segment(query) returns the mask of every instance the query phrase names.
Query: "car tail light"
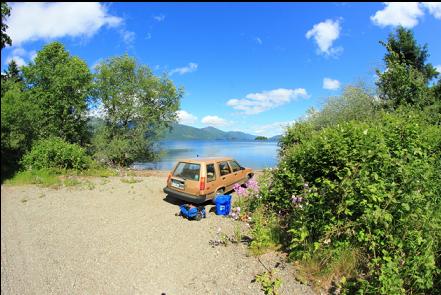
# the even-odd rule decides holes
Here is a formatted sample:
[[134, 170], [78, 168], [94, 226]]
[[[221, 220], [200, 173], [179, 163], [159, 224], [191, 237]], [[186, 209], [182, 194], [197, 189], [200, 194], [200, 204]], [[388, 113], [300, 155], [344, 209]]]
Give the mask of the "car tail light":
[[172, 175], [170, 171], [167, 178], [167, 184], [169, 182]]
[[205, 177], [201, 177], [200, 182], [200, 189], [201, 191], [205, 190]]

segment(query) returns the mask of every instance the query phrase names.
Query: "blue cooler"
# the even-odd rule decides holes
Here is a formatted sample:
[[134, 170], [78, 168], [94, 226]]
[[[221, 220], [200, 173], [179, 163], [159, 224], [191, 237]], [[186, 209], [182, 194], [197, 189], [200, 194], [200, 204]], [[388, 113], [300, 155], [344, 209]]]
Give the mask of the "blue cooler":
[[229, 215], [231, 207], [231, 195], [217, 195], [215, 199], [215, 211], [216, 215], [225, 215], [225, 216]]

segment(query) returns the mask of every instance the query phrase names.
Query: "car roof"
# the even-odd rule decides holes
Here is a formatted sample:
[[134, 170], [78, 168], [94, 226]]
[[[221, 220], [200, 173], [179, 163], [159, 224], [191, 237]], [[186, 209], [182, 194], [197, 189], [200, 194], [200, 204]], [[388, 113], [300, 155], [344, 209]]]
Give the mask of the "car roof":
[[181, 159], [177, 162], [182, 162], [199, 163], [208, 162], [221, 161], [234, 160], [233, 158], [229, 157], [198, 157], [196, 158], [185, 159]]

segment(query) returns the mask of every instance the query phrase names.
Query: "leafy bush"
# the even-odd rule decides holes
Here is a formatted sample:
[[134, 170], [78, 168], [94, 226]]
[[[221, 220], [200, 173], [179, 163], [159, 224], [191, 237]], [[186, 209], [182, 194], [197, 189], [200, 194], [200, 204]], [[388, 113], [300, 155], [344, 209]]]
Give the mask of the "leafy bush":
[[[440, 197], [441, 185], [441, 128], [424, 122], [423, 114], [410, 111], [403, 111], [393, 114], [384, 114], [376, 120], [365, 122], [352, 121], [310, 132], [305, 135], [309, 140], [296, 139], [297, 144], [287, 145], [269, 184], [261, 187], [262, 202], [283, 216], [288, 222], [291, 237], [290, 248], [292, 258], [304, 260], [317, 255], [349, 247], [358, 249], [364, 257], [358, 266], [358, 274], [348, 279], [344, 286], [348, 290], [361, 290], [365, 293], [398, 294], [403, 293], [429, 293], [434, 287], [433, 282], [440, 281], [441, 211]], [[289, 130], [287, 134], [299, 134]]]
[[22, 164], [28, 169], [56, 168], [63, 169], [68, 169], [83, 170], [88, 168], [92, 161], [83, 148], [76, 144], [70, 144], [61, 139], [56, 137], [53, 137], [48, 139], [42, 140], [33, 145], [32, 150], [23, 156]]

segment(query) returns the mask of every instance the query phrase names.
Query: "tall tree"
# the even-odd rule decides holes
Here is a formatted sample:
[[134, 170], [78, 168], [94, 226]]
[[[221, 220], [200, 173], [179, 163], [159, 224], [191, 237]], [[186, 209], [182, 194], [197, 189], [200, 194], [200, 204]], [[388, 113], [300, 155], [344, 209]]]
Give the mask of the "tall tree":
[[37, 55], [34, 62], [23, 68], [23, 74], [29, 96], [41, 111], [40, 126], [40, 137], [57, 136], [69, 142], [83, 144], [88, 140], [87, 125], [87, 104], [90, 94], [92, 83], [92, 75], [86, 63], [78, 57], [71, 56], [65, 49], [62, 43], [58, 42], [54, 42], [45, 46]]
[[140, 159], [147, 160], [153, 157], [152, 145], [157, 135], [164, 129], [176, 121], [176, 112], [179, 108], [180, 100], [184, 91], [175, 87], [172, 81], [165, 76], [157, 78], [147, 66], [139, 64], [134, 58], [124, 55], [111, 58], [99, 64], [96, 69], [97, 73], [95, 79], [95, 96], [98, 102], [102, 106], [105, 124], [97, 134], [94, 141], [97, 149], [97, 156], [101, 159], [122, 166], [128, 165], [134, 161]]
[[7, 45], [12, 45], [12, 41], [10, 37], [6, 34], [6, 31], [8, 27], [6, 24], [6, 18], [10, 16], [10, 8], [6, 2], [1, 2], [1, 49], [2, 49]]
[[385, 102], [387, 107], [396, 108], [403, 104], [415, 106], [422, 108], [433, 103], [436, 97], [432, 94], [436, 92], [430, 90], [429, 82], [438, 75], [437, 71], [431, 64], [426, 62], [429, 55], [427, 45], [422, 46], [418, 45], [411, 30], [399, 27], [394, 34], [389, 35], [387, 43], [380, 42], [387, 50], [384, 59], [387, 69], [383, 72], [376, 70], [379, 77], [377, 84], [380, 98]]
[[387, 50], [384, 59], [387, 67], [391, 66], [391, 63], [397, 62], [402, 65], [415, 67], [413, 68], [422, 73], [426, 81], [427, 82], [437, 76], [437, 72], [431, 63], [426, 63], [429, 56], [427, 43], [422, 46], [418, 45], [411, 30], [402, 27], [398, 27], [395, 32], [390, 34], [386, 43], [379, 41]]

